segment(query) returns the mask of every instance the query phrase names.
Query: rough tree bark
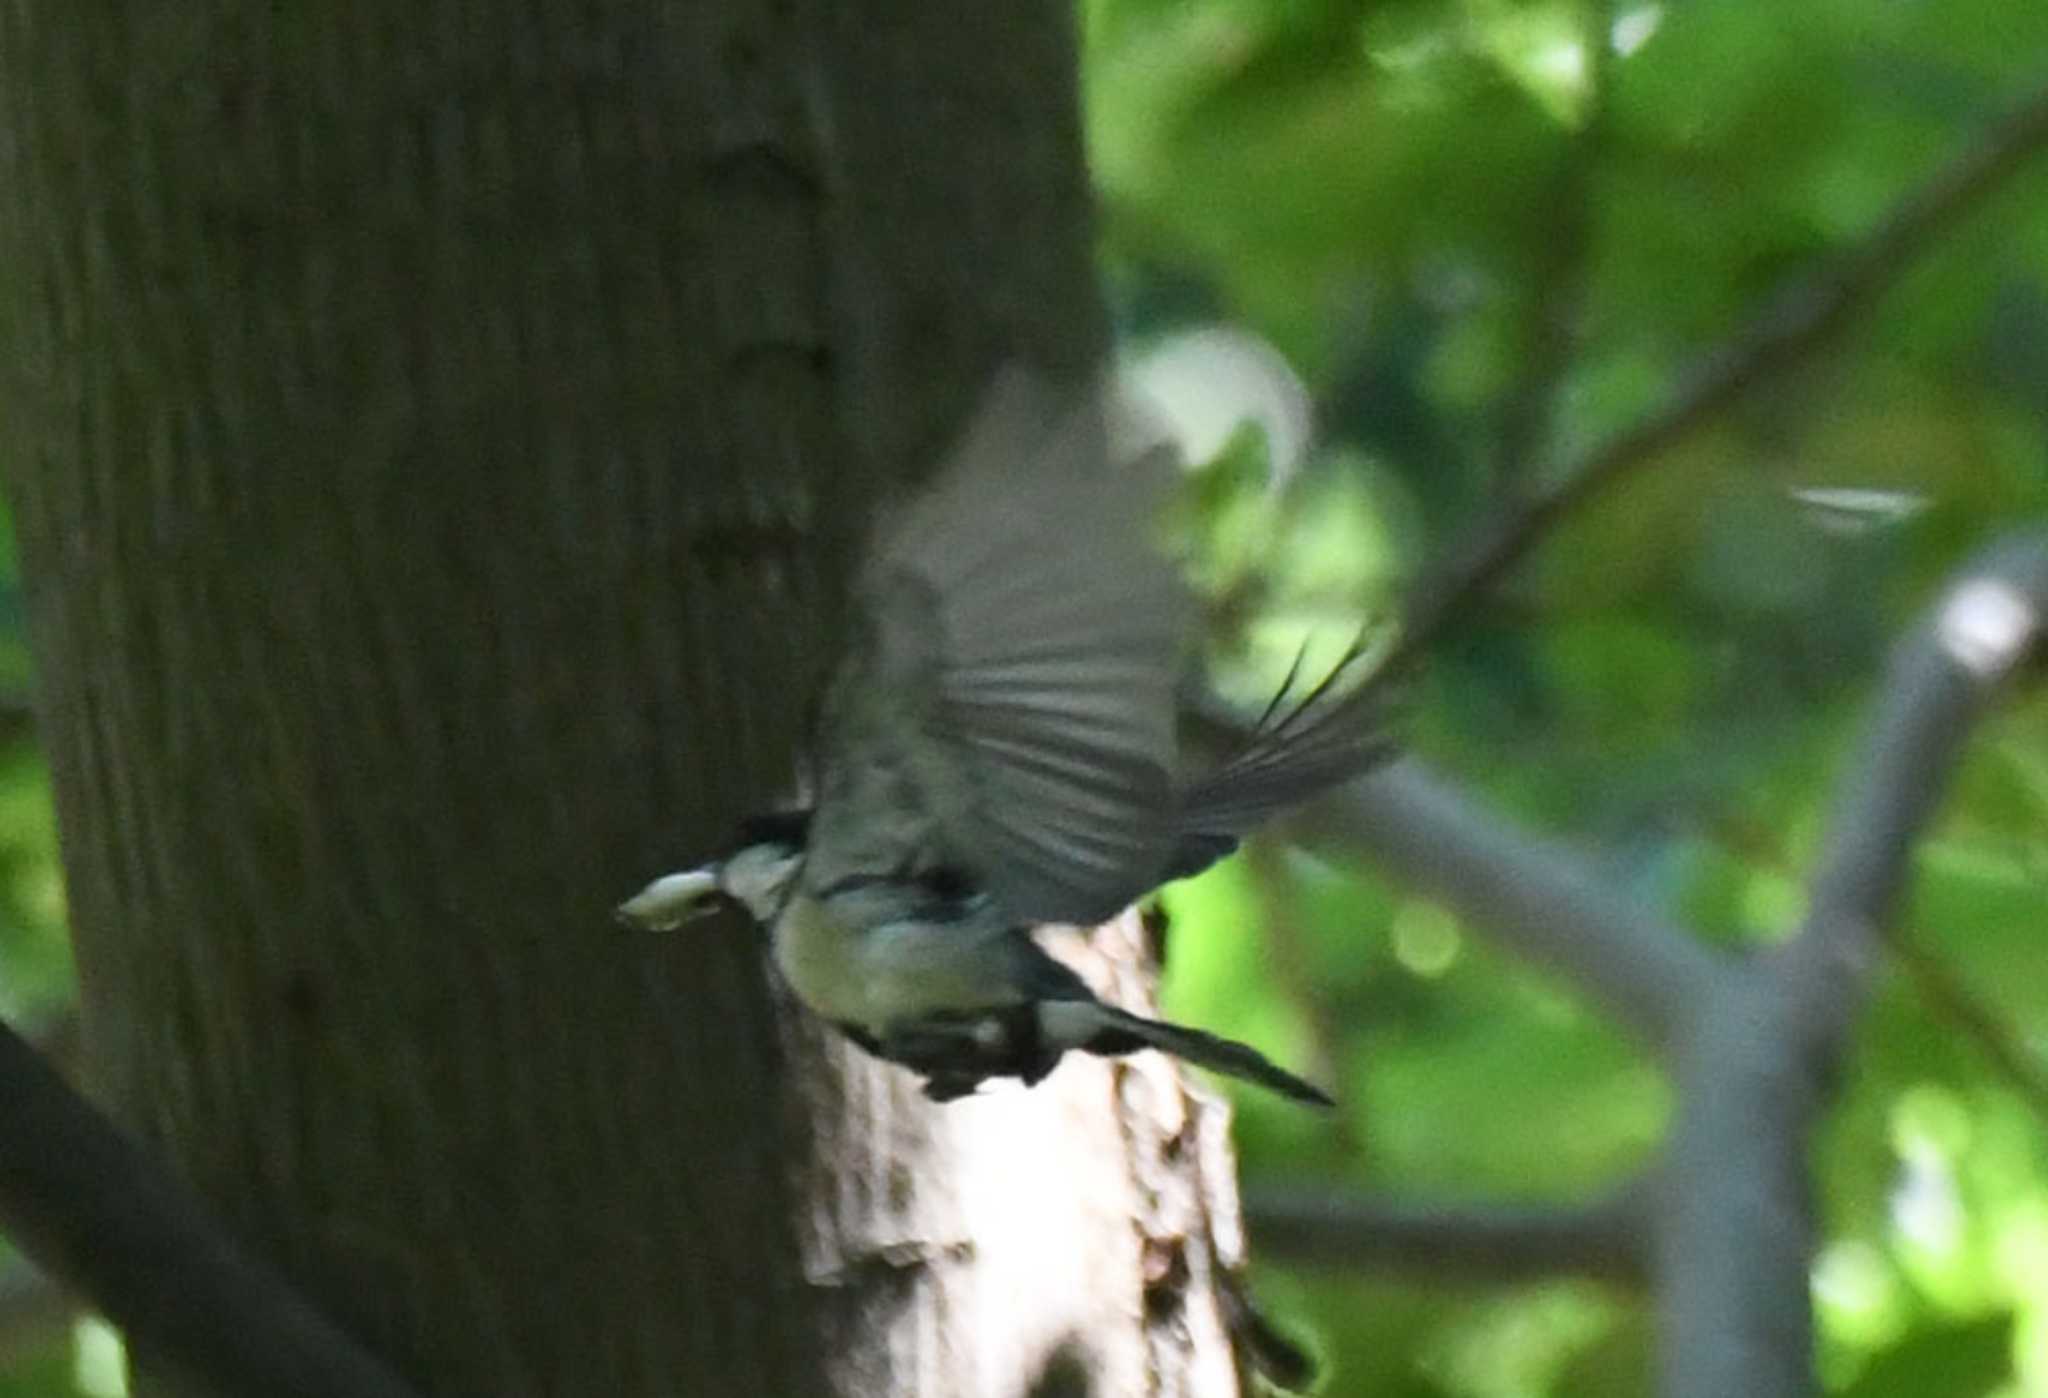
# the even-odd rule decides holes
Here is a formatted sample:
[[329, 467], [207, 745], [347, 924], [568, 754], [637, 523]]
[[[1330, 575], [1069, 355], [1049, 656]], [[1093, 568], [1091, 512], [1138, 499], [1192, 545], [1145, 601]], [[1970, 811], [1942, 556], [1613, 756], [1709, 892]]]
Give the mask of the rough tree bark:
[[[256, 1243], [432, 1393], [1232, 1393], [1239, 1385], [1220, 1300], [1239, 1253], [1222, 1120], [1157, 1063], [1066, 1066], [1048, 1087], [939, 1110], [777, 1013], [756, 948], [733, 938], [634, 939], [609, 925], [609, 905], [784, 785], [867, 504], [922, 469], [987, 372], [1012, 353], [1075, 369], [1099, 354], [1067, 17], [1061, 6], [515, 0], [17, 1], [0, 9], [0, 398], [64, 841], [92, 1070], [104, 1101]], [[1123, 926], [1089, 957], [1095, 972], [1137, 986], [1140, 936]], [[142, 1355], [139, 1393], [178, 1386]]]

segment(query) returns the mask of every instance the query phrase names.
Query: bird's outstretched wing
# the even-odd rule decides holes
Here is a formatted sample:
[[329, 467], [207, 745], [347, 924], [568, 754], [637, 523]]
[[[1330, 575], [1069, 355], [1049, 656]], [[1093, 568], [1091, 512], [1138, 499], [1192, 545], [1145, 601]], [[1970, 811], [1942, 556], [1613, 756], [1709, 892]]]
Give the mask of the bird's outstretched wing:
[[1235, 849], [1238, 839], [1279, 814], [1359, 774], [1391, 754], [1394, 746], [1384, 727], [1382, 697], [1369, 672], [1371, 655], [1355, 643], [1322, 678], [1303, 687], [1299, 682], [1300, 658], [1257, 722], [1228, 757], [1183, 787], [1176, 824], [1177, 840], [1170, 874], [1185, 877]]
[[1014, 368], [1000, 376], [940, 476], [880, 531], [862, 576], [863, 603], [874, 649], [863, 680], [907, 709], [870, 723], [895, 735], [896, 764], [911, 782], [945, 854], [1021, 922], [1093, 922], [1108, 917], [1160, 880], [1174, 832], [1174, 686], [1188, 613], [1177, 572], [1154, 544], [1159, 462], [1113, 463], [1110, 444], [1119, 429], [1099, 391], [1063, 391]]

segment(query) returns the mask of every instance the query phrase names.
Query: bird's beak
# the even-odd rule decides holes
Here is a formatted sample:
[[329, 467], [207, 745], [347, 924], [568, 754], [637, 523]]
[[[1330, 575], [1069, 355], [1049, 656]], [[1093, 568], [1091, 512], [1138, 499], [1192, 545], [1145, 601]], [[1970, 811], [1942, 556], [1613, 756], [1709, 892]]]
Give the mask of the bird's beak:
[[718, 878], [719, 866], [714, 864], [693, 870], [669, 874], [656, 879], [616, 908], [614, 917], [626, 928], [641, 931], [670, 931], [714, 912], [726, 900]]

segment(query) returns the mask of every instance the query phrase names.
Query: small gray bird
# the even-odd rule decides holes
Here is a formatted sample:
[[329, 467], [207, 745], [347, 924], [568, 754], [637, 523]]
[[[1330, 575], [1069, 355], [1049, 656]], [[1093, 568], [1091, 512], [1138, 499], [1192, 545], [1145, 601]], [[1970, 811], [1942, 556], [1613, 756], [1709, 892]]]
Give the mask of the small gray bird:
[[1098, 391], [1064, 392], [1023, 371], [1001, 374], [935, 481], [877, 531], [858, 580], [857, 628], [820, 713], [817, 790], [807, 808], [751, 821], [739, 848], [711, 865], [658, 879], [618, 909], [628, 926], [666, 929], [721, 905], [737, 904], [769, 931], [777, 968], [798, 998], [867, 1051], [920, 1072], [934, 1101], [961, 1097], [992, 1076], [1040, 1081], [1070, 1049], [1115, 1056], [1150, 1047], [1314, 1104], [1330, 1098], [1246, 1045], [1109, 1006], [1031, 936], [1040, 924], [1097, 924], [1164, 883], [1205, 869], [1264, 819], [1360, 772], [1385, 752], [1369, 687], [1338, 683], [1360, 661], [1356, 652], [1299, 696], [1292, 679], [1233, 751], [1199, 771], [1177, 702], [1192, 614], [1175, 566], [1156, 549], [1157, 510], [1173, 459], [1168, 447], [1133, 448], [1136, 420]]

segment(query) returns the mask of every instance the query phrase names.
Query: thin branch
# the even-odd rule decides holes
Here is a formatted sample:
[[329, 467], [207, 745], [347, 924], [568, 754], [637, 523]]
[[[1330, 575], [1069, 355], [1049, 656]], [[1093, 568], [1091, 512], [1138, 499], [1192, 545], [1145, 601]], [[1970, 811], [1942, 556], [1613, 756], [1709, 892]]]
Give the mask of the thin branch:
[[135, 1349], [172, 1362], [232, 1398], [414, 1398], [414, 1389], [338, 1329], [282, 1276], [234, 1243], [187, 1193], [58, 1076], [24, 1039], [0, 1025], [0, 1228], [54, 1280], [88, 1300], [126, 1333]]
[[1357, 781], [1290, 824], [1337, 853], [1363, 851], [1407, 886], [1441, 901], [1479, 932], [1538, 964], [1554, 969], [1661, 1050], [1694, 1004], [1725, 971], [1725, 962], [1655, 910], [1623, 895], [1570, 851], [1515, 829], [1477, 806], [1413, 760], [1402, 760]]
[[1972, 143], [1901, 201], [1866, 238], [1837, 257], [1828, 269], [1794, 280], [1769, 299], [1742, 328], [1683, 373], [1663, 404], [1562, 470], [1551, 489], [1517, 500], [1478, 522], [1412, 588], [1408, 619], [1386, 665], [1400, 669], [1419, 657], [1463, 607], [1487, 591], [1563, 516], [1704, 425], [1755, 385], [1769, 381], [1795, 362], [1812, 354], [1899, 280], [1905, 271], [2048, 144], [2048, 89], [2043, 89], [1988, 126]]
[[1869, 970], [1885, 948], [1885, 932], [1917, 842], [1946, 789], [1970, 732], [2002, 681], [2038, 646], [2048, 602], [2048, 535], [2002, 541], [1961, 572], [1929, 616], [1895, 652], [1880, 709], [1838, 792], [1827, 839], [1811, 881], [1808, 911], [1802, 930], [1778, 955], [1778, 973], [1802, 996], [1826, 1045], [1846, 1030], [1848, 1018], [1859, 1006]]
[[1253, 1187], [1243, 1197], [1247, 1225], [1261, 1257], [1296, 1265], [1441, 1273], [1499, 1282], [1566, 1275], [1584, 1275], [1634, 1283], [1644, 1278], [1650, 1225], [1639, 1191], [1630, 1189], [1589, 1205], [1514, 1205], [1397, 1201], [1352, 1191], [1317, 1192]]

